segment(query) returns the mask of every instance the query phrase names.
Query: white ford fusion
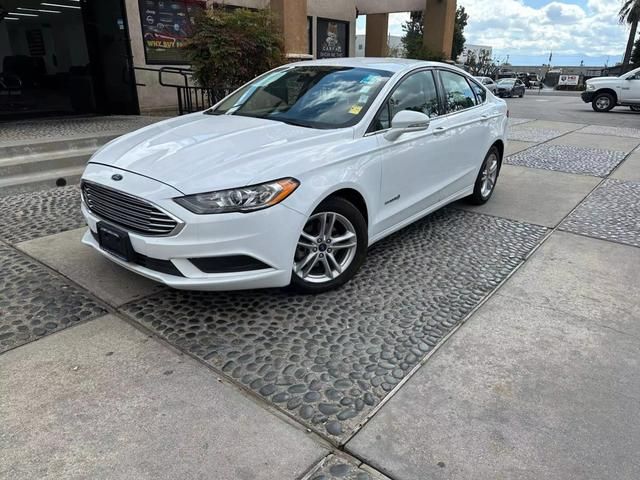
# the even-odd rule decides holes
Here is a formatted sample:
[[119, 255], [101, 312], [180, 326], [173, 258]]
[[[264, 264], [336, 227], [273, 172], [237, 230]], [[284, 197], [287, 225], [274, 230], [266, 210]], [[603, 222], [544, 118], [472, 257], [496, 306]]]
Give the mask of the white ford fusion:
[[90, 227], [82, 241], [117, 263], [140, 274], [173, 287], [185, 289], [222, 290], [287, 286], [306, 292], [321, 292], [341, 285], [355, 275], [365, 259], [368, 246], [450, 202], [466, 197], [478, 205], [491, 198], [500, 169], [506, 141], [507, 106], [466, 73], [446, 64], [396, 59], [351, 58], [294, 63], [272, 70], [244, 86], [208, 110], [164, 121], [120, 137], [99, 150], [91, 159], [82, 178], [82, 210]]

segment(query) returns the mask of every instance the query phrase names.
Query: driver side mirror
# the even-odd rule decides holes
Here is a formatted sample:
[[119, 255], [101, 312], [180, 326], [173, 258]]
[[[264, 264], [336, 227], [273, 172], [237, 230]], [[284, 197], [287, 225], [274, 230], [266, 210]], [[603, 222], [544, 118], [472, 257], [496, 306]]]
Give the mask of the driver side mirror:
[[384, 138], [390, 141], [394, 141], [402, 135], [407, 133], [427, 130], [430, 124], [430, 119], [426, 114], [419, 112], [408, 110], [402, 110], [394, 116], [391, 122], [391, 128], [384, 134]]

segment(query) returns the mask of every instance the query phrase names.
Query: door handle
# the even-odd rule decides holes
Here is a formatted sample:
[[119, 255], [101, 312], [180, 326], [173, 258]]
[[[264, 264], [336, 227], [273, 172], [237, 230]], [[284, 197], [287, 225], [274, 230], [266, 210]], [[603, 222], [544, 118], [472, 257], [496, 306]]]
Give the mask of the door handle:
[[448, 129], [444, 127], [438, 127], [434, 129], [433, 132], [434, 135], [437, 135], [445, 133]]

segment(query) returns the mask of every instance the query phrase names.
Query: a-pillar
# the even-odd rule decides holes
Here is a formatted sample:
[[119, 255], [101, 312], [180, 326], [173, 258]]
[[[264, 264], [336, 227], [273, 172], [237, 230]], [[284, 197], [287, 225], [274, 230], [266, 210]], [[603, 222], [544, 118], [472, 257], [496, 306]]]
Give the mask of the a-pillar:
[[307, 18], [307, 2], [299, 0], [270, 0], [271, 9], [279, 20], [280, 27], [283, 34], [284, 40], [285, 55], [292, 60], [298, 59], [311, 58], [308, 54], [309, 50], [308, 43]]
[[424, 34], [423, 41], [426, 48], [434, 54], [438, 54], [442, 53], [446, 59], [450, 58], [452, 49], [456, 10], [456, 0], [427, 0], [424, 15]]
[[365, 55], [368, 57], [386, 57], [388, 54], [388, 13], [383, 14], [368, 14], [366, 17]]

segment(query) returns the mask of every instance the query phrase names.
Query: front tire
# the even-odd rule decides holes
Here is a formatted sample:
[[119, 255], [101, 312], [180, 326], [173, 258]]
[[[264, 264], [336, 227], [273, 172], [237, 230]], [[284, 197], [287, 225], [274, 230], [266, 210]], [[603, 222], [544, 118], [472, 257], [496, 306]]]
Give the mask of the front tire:
[[481, 205], [487, 202], [492, 196], [498, 177], [501, 165], [501, 157], [499, 149], [494, 145], [490, 149], [485, 158], [475, 182], [473, 194], [468, 197], [469, 202], [475, 205]]
[[592, 106], [593, 110], [599, 113], [603, 113], [609, 111], [615, 107], [615, 99], [611, 94], [607, 93], [600, 93], [594, 98], [592, 102]]
[[362, 214], [351, 202], [339, 197], [327, 199], [319, 205], [306, 222], [301, 233], [296, 250], [290, 287], [301, 293], [317, 294], [340, 287], [355, 276], [365, 259], [368, 243], [368, 232], [366, 222]]

